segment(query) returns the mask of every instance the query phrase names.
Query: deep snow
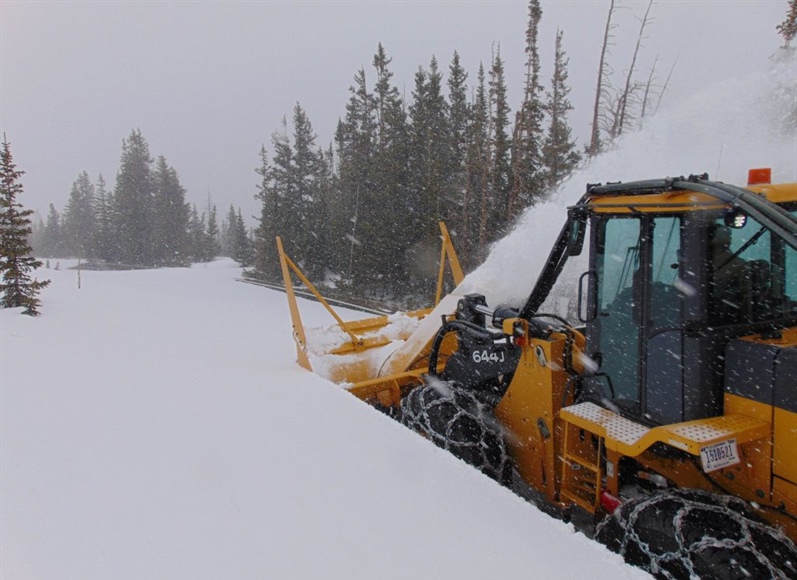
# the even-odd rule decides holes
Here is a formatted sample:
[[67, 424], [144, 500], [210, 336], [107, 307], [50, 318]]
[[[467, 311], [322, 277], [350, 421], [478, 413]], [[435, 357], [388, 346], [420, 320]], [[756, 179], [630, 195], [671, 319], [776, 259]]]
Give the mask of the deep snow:
[[[350, 396], [344, 389], [296, 366], [285, 295], [233, 281], [241, 271], [228, 259], [186, 269], [127, 272], [83, 272], [78, 290], [76, 272], [64, 269], [39, 271], [54, 282], [43, 294], [42, 317], [31, 319], [16, 309], [0, 311], [0, 574], [1, 579], [346, 578], [642, 578], [647, 576], [561, 522], [551, 518], [450, 455]], [[765, 73], [707, 88], [689, 101], [648, 121], [644, 131], [627, 135], [616, 149], [596, 160], [564, 185], [558, 196], [524, 216], [516, 229], [494, 247], [486, 263], [466, 279], [459, 292], [485, 292], [491, 304], [522, 302], [543, 263], [568, 205], [578, 198], [587, 182], [626, 180], [705, 172], [730, 183], [743, 184], [749, 167], [770, 166], [777, 181], [797, 180], [797, 134], [783, 130], [782, 117], [797, 103], [797, 67], [792, 59], [774, 76]], [[329, 323], [318, 304], [304, 303], [302, 312], [308, 325]]]
[[[325, 380], [296, 366], [285, 294], [233, 281], [240, 271], [229, 259], [190, 268], [127, 272], [82, 272], [79, 290], [76, 270], [39, 270], [54, 282], [44, 296], [42, 317], [29, 318], [16, 309], [1, 311], [0, 429], [2, 459], [0, 513], [0, 576], [3, 580], [40, 579], [364, 578], [642, 578], [647, 576], [560, 521], [554, 520], [460, 461]], [[309, 320], [323, 321], [319, 305], [305, 302], [303, 311]]]

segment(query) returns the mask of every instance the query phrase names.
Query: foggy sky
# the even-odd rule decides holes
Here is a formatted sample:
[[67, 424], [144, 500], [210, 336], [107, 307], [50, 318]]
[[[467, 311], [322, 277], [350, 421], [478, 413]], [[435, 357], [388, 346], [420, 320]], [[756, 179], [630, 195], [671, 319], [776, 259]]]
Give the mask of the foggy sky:
[[[123, 141], [133, 129], [140, 129], [154, 158], [162, 154], [178, 173], [190, 200], [204, 210], [209, 195], [223, 217], [233, 202], [247, 217], [260, 212], [255, 195], [261, 144], [272, 154], [270, 137], [299, 102], [306, 111], [318, 136], [317, 144], [326, 148], [343, 113], [355, 72], [364, 66], [370, 88], [374, 79], [371, 61], [380, 41], [392, 61], [393, 79], [409, 103], [418, 66], [428, 67], [432, 54], [445, 72], [456, 49], [474, 87], [480, 61], [489, 69], [492, 51], [501, 48], [513, 116], [522, 96], [527, 1], [255, 2], [94, 2], [1, 0], [0, 5], [0, 130], [6, 134], [18, 168], [24, 170], [22, 204], [45, 215], [50, 202], [61, 212], [79, 172], [86, 170], [94, 182], [101, 173], [109, 190], [113, 189]], [[768, 58], [782, 42], [774, 29], [786, 16], [787, 0], [658, 0], [637, 65], [643, 80], [657, 57], [656, 77], [662, 84], [677, 61], [661, 107], [673, 106], [705, 85], [768, 67]], [[543, 0], [539, 43], [543, 86], [549, 86], [556, 28], [564, 30], [564, 47], [569, 58], [571, 124], [580, 146], [588, 139], [599, 55], [609, 0]], [[618, 76], [627, 70], [647, 1], [624, 0], [618, 12], [610, 61]], [[591, 181], [611, 181], [613, 176], [595, 176]]]

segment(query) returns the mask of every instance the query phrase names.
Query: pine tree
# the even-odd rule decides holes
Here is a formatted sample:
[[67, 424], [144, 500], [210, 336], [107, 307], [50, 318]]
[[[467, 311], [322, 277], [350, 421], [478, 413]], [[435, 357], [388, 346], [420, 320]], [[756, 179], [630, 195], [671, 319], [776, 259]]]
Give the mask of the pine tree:
[[558, 29], [556, 37], [554, 70], [551, 82], [551, 88], [547, 95], [547, 99], [544, 108], [550, 118], [550, 124], [547, 136], [542, 148], [542, 159], [545, 170], [545, 191], [552, 191], [575, 170], [581, 158], [574, 141], [571, 137], [571, 131], [567, 118], [568, 114], [573, 108], [568, 98], [570, 89], [567, 84], [568, 74], [567, 69], [569, 62], [562, 45], [563, 32]]
[[789, 47], [791, 42], [797, 35], [797, 0], [788, 0], [788, 10], [787, 15], [783, 22], [776, 26], [777, 33], [782, 36], [785, 42], [784, 47]]
[[153, 226], [152, 231], [155, 244], [154, 258], [159, 265], [176, 266], [185, 264], [188, 259], [188, 235], [189, 213], [185, 198], [185, 190], [180, 183], [178, 174], [175, 169], [169, 166], [163, 156], [159, 156], [152, 176], [153, 194]]
[[492, 145], [492, 162], [490, 170], [490, 197], [487, 227], [490, 241], [500, 238], [505, 232], [508, 225], [509, 200], [511, 183], [511, 141], [507, 131], [510, 124], [509, 118], [510, 108], [508, 104], [503, 61], [500, 55], [500, 50], [496, 50], [490, 72], [489, 91], [491, 113]]
[[111, 194], [106, 189], [106, 184], [102, 175], [99, 175], [95, 188], [94, 205], [94, 213], [96, 220], [96, 225], [94, 245], [97, 257], [103, 260], [110, 260], [114, 254], [114, 223], [112, 211], [113, 202]]
[[49, 258], [62, 258], [66, 257], [61, 221], [61, 216], [51, 202], [45, 224], [42, 239], [42, 256]]
[[451, 142], [450, 146], [451, 156], [450, 175], [451, 205], [450, 212], [446, 217], [448, 229], [458, 245], [464, 242], [470, 235], [469, 223], [464, 217], [468, 214], [470, 202], [468, 182], [467, 160], [468, 144], [468, 134], [471, 110], [468, 102], [467, 87], [467, 73], [461, 65], [458, 53], [455, 51], [449, 68], [448, 83], [449, 118]]
[[230, 228], [233, 234], [233, 252], [231, 257], [238, 262], [244, 267], [251, 265], [253, 258], [253, 247], [240, 209], [239, 207], [237, 214], [230, 223]]
[[40, 290], [49, 285], [50, 280], [40, 281], [30, 278], [30, 272], [42, 266], [42, 262], [30, 256], [31, 250], [28, 240], [31, 230], [31, 221], [29, 217], [34, 210], [24, 209], [17, 199], [24, 191], [19, 179], [25, 172], [16, 169], [9, 145], [4, 133], [0, 160], [0, 307], [7, 308], [24, 307], [23, 314], [34, 316], [39, 314], [40, 299], [38, 297]]
[[195, 204], [193, 204], [189, 211], [188, 233], [189, 247], [189, 254], [193, 262], [207, 262], [213, 258], [209, 256], [211, 245], [206, 224], [207, 222], [205, 213], [199, 214]]
[[467, 169], [468, 175], [468, 195], [469, 203], [465, 205], [463, 217], [467, 230], [474, 233], [467, 238], [462, 248], [466, 266], [475, 267], [485, 256], [481, 255], [490, 240], [488, 228], [492, 201], [490, 194], [490, 175], [492, 163], [492, 150], [490, 132], [490, 124], [489, 101], [487, 92], [484, 67], [480, 65], [478, 72], [477, 84], [468, 137]]
[[378, 259], [371, 250], [379, 246], [380, 236], [385, 235], [370, 219], [369, 213], [378, 203], [378, 187], [375, 182], [378, 170], [375, 165], [376, 147], [378, 133], [374, 97], [368, 90], [364, 68], [360, 69], [355, 75], [344, 119], [338, 123], [335, 138], [338, 167], [339, 210], [335, 217], [334, 236], [343, 234], [345, 238], [341, 274], [344, 284], [362, 291], [375, 285], [379, 272]]
[[94, 211], [95, 203], [95, 189], [87, 173], [83, 170], [73, 184], [63, 217], [63, 225], [68, 251], [72, 256], [85, 259], [93, 258], [95, 254], [96, 226], [96, 219]]
[[218, 225], [216, 205], [209, 208], [207, 223], [207, 229], [205, 233], [203, 253], [203, 261], [211, 261], [219, 255], [221, 251], [220, 240], [220, 234]]
[[421, 69], [416, 73], [412, 104], [409, 109], [411, 121], [411, 152], [410, 159], [413, 183], [412, 189], [419, 191], [418, 220], [415, 226], [418, 232], [435, 231], [437, 221], [445, 216], [444, 201], [447, 188], [448, 170], [451, 157], [451, 146], [450, 129], [448, 121], [448, 106], [442, 93], [442, 74], [439, 70], [436, 58], [432, 57], [428, 72]]
[[233, 223], [236, 219], [235, 207], [231, 204], [228, 212], [221, 225], [221, 240], [222, 256], [232, 257], [234, 253], [234, 240]]
[[[365, 191], [362, 215], [364, 224], [370, 231], [369, 238], [380, 247], [370, 258], [373, 270], [391, 287], [399, 286], [406, 275], [406, 255], [414, 237], [406, 234], [412, 231], [413, 218], [411, 188], [409, 181], [410, 130], [404, 105], [399, 91], [392, 81], [393, 74], [390, 69], [391, 60], [380, 43], [372, 62], [376, 75], [373, 95], [377, 120], [377, 132], [373, 139], [374, 147], [371, 182], [374, 189]], [[393, 233], [401, 231], [401, 236]]]
[[293, 237], [298, 259], [304, 260], [308, 275], [316, 279], [323, 277], [325, 265], [322, 258], [323, 248], [326, 243], [326, 228], [321, 196], [321, 185], [323, 170], [323, 155], [316, 145], [316, 137], [309, 118], [298, 102], [294, 107], [293, 120], [293, 148], [291, 168], [291, 178], [294, 192], [292, 197], [288, 199], [286, 217]]
[[139, 130], [134, 130], [127, 139], [123, 140], [120, 167], [116, 180], [116, 185], [113, 198], [114, 204], [114, 233], [118, 243], [118, 254], [116, 258], [123, 263], [133, 265], [153, 265], [154, 250], [152, 239], [153, 196], [152, 191], [151, 162], [148, 145]]
[[507, 205], [507, 219], [512, 221], [521, 210], [540, 199], [544, 193], [544, 172], [542, 158], [543, 123], [544, 114], [540, 94], [542, 90], [539, 78], [540, 72], [540, 62], [537, 44], [539, 26], [542, 16], [539, 0], [530, 0], [525, 51], [527, 55], [525, 88], [523, 102], [516, 116], [512, 147], [512, 185]]
[[262, 178], [257, 187], [258, 191], [255, 197], [261, 201], [261, 212], [258, 225], [255, 231], [254, 254], [254, 275], [259, 278], [272, 281], [278, 281], [281, 274], [275, 239], [278, 234], [277, 227], [277, 206], [276, 191], [272, 184], [272, 175], [269, 164], [267, 151], [265, 146], [261, 146], [260, 154], [261, 164], [255, 171]]

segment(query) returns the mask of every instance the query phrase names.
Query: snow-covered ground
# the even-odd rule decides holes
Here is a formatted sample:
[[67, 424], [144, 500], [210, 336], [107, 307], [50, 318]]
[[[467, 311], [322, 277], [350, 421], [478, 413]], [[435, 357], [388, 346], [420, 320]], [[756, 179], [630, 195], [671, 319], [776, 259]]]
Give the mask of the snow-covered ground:
[[[285, 295], [234, 281], [240, 270], [229, 260], [189, 268], [128, 272], [82, 272], [80, 289], [76, 272], [62, 268], [37, 273], [54, 281], [43, 293], [42, 316], [30, 319], [14, 308], [0, 313], [0, 579], [47, 580], [278, 578], [384, 579], [397, 578], [642, 578], [647, 576], [560, 521], [554, 520], [473, 469], [369, 407], [335, 385], [296, 366]], [[492, 303], [523, 301], [564, 219], [564, 208], [578, 198], [587, 182], [626, 180], [708, 172], [715, 178], [743, 185], [749, 167], [772, 167], [775, 180], [797, 180], [797, 134], [782, 127], [783, 116], [795, 107], [797, 70], [792, 60], [775, 77], [765, 73], [703, 90], [689, 101], [648, 121], [645, 131], [627, 135], [616, 149], [596, 160], [567, 183], [556, 198], [526, 215], [516, 229], [495, 247], [486, 263], [466, 279], [460, 291], [482, 291]], [[302, 311], [309, 326], [329, 322], [318, 304], [306, 303]]]
[[[54, 283], [45, 291], [41, 317], [22, 316], [19, 309], [1, 310], [0, 430], [1, 450], [0, 578], [6, 579], [93, 579], [348, 578], [641, 578], [647, 576], [560, 521], [554, 520], [486, 477], [334, 385], [296, 366], [285, 294], [233, 281], [240, 271], [229, 259], [190, 268], [127, 272], [82, 272], [80, 290], [76, 270], [39, 270]], [[309, 321], [326, 322], [318, 304], [306, 303], [302, 309]]]

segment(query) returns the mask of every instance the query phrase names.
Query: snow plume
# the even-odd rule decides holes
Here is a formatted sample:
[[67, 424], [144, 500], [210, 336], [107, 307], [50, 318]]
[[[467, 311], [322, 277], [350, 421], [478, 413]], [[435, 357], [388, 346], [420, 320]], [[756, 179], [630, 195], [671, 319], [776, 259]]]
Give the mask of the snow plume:
[[622, 181], [708, 173], [711, 179], [739, 185], [746, 184], [748, 168], [771, 167], [773, 182], [797, 181], [797, 132], [793, 124], [797, 89], [797, 63], [795, 51], [784, 49], [773, 56], [765, 71], [747, 77], [731, 79], [705, 88], [690, 98], [646, 121], [643, 129], [622, 137], [610, 151], [594, 159], [569, 179], [548, 201], [527, 210], [513, 230], [494, 245], [485, 263], [466, 277], [459, 290], [462, 294], [474, 292], [485, 294], [491, 305], [505, 304], [520, 305], [526, 299], [546, 261], [553, 243], [565, 222], [567, 206], [575, 203], [584, 192], [587, 183]]

